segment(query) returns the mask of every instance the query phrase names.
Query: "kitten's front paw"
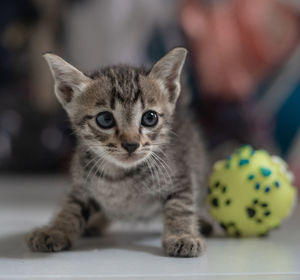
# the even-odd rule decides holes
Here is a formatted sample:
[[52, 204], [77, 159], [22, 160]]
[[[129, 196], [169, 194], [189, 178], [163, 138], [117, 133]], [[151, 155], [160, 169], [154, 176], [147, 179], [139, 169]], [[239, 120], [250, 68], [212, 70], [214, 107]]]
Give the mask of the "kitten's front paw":
[[205, 249], [206, 247], [205, 242], [203, 238], [199, 236], [186, 235], [178, 236], [172, 235], [174, 236], [167, 236], [163, 241], [163, 246], [165, 250], [165, 251], [169, 256], [180, 257], [196, 257], [200, 255]]
[[47, 228], [41, 228], [35, 230], [29, 234], [26, 238], [26, 242], [31, 251], [38, 252], [55, 252], [68, 249], [71, 247], [71, 242], [68, 237], [63, 231], [55, 229]]

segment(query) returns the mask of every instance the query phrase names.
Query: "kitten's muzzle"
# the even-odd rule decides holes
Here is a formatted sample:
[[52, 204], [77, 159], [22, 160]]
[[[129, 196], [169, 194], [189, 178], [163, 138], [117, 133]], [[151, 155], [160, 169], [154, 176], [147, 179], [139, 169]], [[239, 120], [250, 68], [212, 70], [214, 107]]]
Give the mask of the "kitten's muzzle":
[[130, 154], [137, 150], [139, 148], [140, 144], [137, 142], [125, 142], [120, 145]]

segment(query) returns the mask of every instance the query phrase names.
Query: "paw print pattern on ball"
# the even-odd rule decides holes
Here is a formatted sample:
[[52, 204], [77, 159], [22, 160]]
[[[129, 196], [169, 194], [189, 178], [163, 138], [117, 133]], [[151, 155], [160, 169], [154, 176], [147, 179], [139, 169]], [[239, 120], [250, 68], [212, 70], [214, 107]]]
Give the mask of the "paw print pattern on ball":
[[265, 219], [271, 216], [271, 212], [268, 207], [269, 206], [267, 202], [261, 202], [257, 199], [254, 199], [251, 206], [248, 206], [245, 208], [246, 214], [252, 221], [257, 223], [259, 224], [264, 222], [264, 218]]
[[220, 223], [220, 225], [226, 232], [228, 234], [231, 236], [237, 237], [241, 237], [241, 233], [239, 229], [238, 230], [237, 226], [235, 222], [229, 222], [227, 223]]
[[[272, 175], [273, 173], [272, 169], [264, 167], [260, 167], [256, 173], [257, 174], [251, 173], [247, 176], [247, 180], [252, 183], [253, 181], [252, 186], [255, 191], [260, 191], [265, 193], [266, 194], [270, 193], [279, 189], [281, 185], [281, 184], [278, 179], [272, 179]], [[266, 183], [261, 183], [265, 181]]]
[[[292, 176], [288, 170], [287, 165], [279, 158], [269, 155], [265, 150], [254, 150], [250, 145], [245, 145], [238, 149], [226, 159], [216, 162], [209, 180], [209, 193], [207, 200], [210, 213], [223, 227], [230, 236], [259, 236], [266, 235], [269, 230], [279, 225], [282, 220], [290, 213], [296, 197], [296, 190], [292, 183]], [[224, 192], [221, 190], [226, 187]]]
[[209, 199], [211, 206], [217, 208], [231, 205], [232, 201], [232, 199], [227, 196], [228, 190], [228, 186], [224, 184], [223, 184], [219, 181], [217, 181], [211, 185], [209, 189]]

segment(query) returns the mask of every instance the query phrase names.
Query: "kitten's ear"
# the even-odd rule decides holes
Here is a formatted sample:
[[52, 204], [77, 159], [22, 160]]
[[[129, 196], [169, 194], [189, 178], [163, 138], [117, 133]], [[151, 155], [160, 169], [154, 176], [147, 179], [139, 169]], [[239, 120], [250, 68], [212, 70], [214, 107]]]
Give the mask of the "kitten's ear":
[[174, 48], [169, 52], [154, 65], [149, 75], [150, 77], [155, 79], [159, 81], [164, 89], [164, 90], [168, 95], [169, 100], [171, 103], [175, 103], [179, 95], [180, 91], [180, 77], [183, 65], [188, 51], [184, 48]]
[[60, 102], [64, 107], [68, 107], [68, 103], [69, 105], [73, 99], [73, 98], [81, 94], [91, 80], [90, 78], [84, 75], [84, 74], [74, 67], [58, 56], [53, 54], [48, 53], [43, 55], [49, 66], [53, 77], [55, 81], [55, 93], [57, 97]]

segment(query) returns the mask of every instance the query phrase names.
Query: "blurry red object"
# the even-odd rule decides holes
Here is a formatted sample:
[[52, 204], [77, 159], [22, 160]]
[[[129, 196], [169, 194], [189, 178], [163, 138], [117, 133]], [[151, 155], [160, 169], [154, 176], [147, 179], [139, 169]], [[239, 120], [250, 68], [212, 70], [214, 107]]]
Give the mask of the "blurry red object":
[[[299, 191], [300, 191], [300, 165], [294, 165], [296, 164], [292, 165], [291, 166], [291, 170], [293, 173], [295, 177], [294, 185], [297, 187], [298, 187]], [[300, 194], [300, 192], [298, 193]]]
[[187, 37], [193, 61], [203, 94], [210, 97], [226, 100], [238, 100], [245, 99], [253, 93], [256, 85], [287, 57], [298, 41], [300, 32], [298, 15], [288, 6], [275, 0], [232, 0], [214, 1], [184, 0], [181, 7], [180, 22]]

